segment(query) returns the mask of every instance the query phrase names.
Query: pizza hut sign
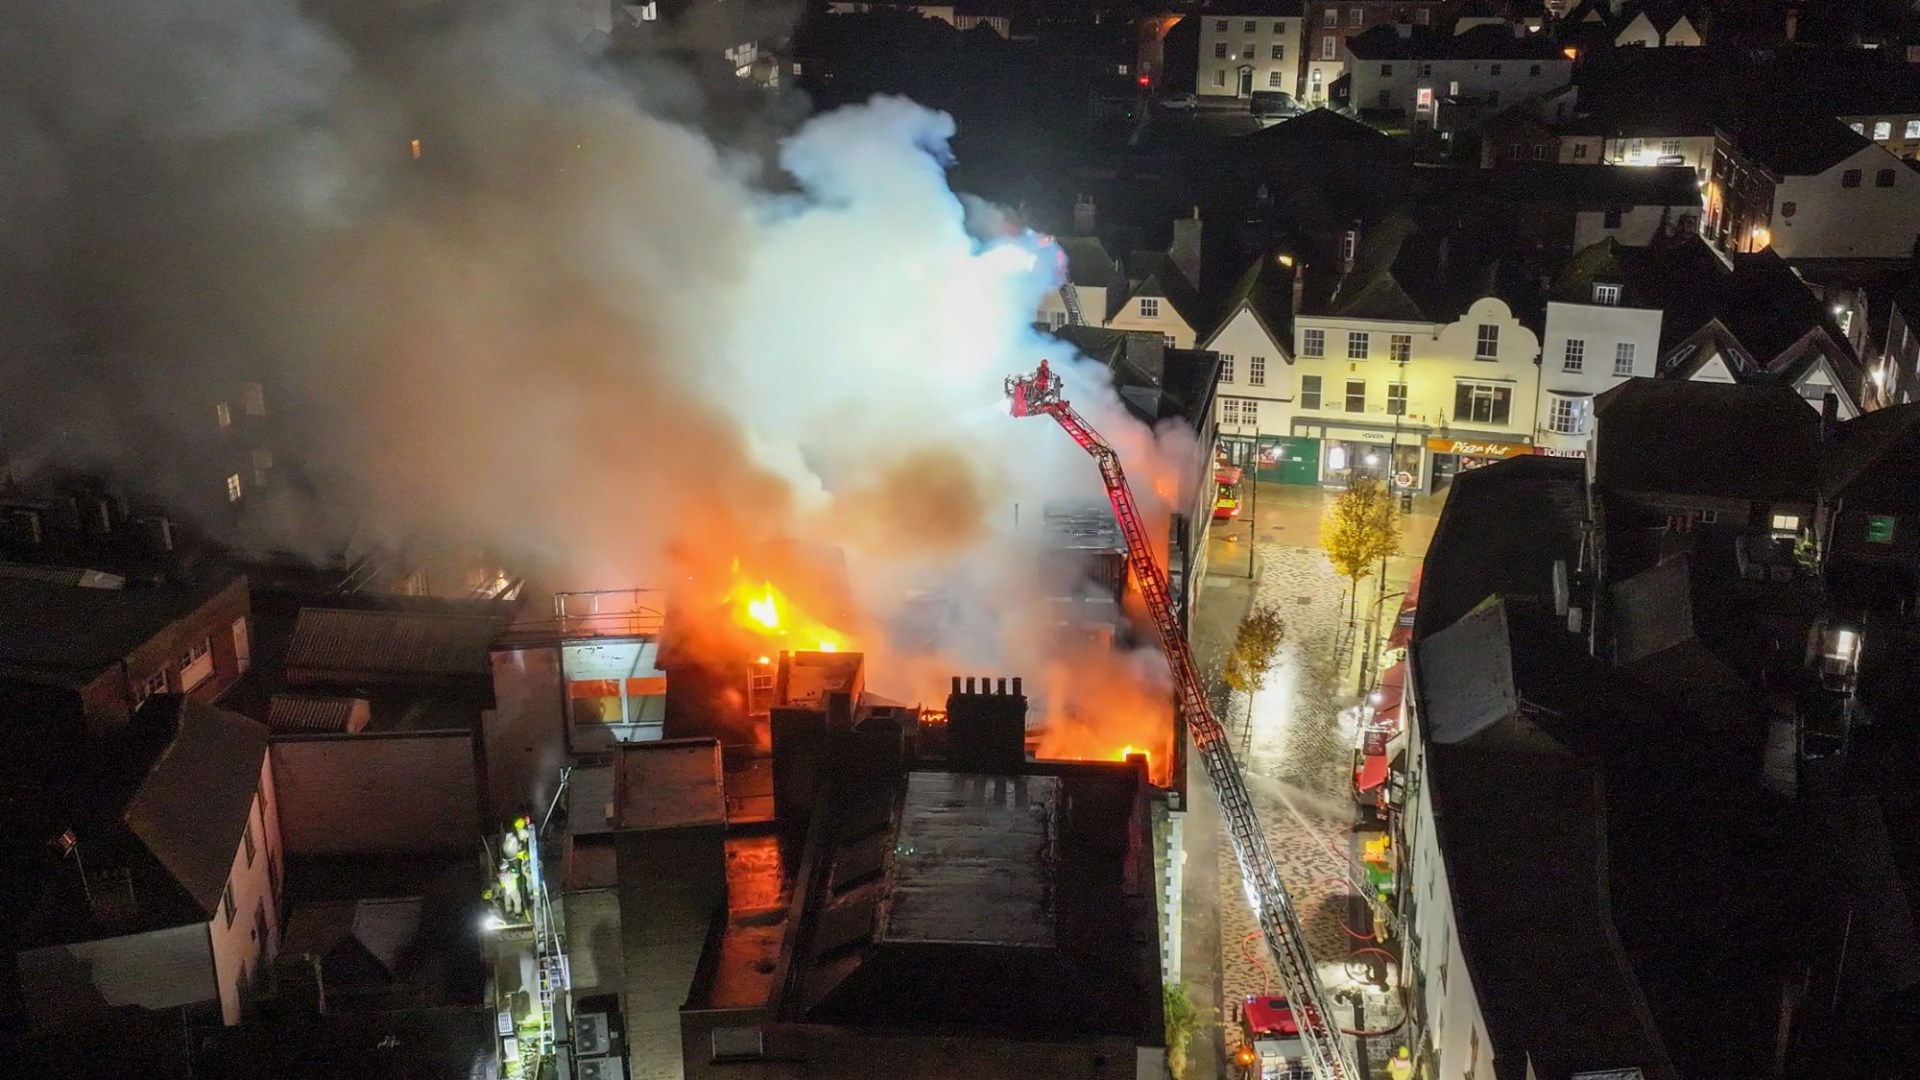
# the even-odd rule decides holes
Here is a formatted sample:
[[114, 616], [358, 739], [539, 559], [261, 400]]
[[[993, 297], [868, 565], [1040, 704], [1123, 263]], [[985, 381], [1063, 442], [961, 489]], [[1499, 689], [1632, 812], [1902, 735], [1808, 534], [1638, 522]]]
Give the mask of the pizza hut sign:
[[1428, 449], [1435, 453], [1488, 458], [1504, 458], [1532, 454], [1532, 447], [1520, 444], [1470, 441], [1444, 438], [1433, 438], [1428, 440]]

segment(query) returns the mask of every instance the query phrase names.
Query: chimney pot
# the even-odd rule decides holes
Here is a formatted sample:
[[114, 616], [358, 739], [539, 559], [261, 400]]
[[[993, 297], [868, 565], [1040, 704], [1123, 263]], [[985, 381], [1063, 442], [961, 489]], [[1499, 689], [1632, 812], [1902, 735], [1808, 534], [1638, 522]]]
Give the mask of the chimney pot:
[[970, 676], [965, 679], [965, 693], [970, 695], [976, 693], [976, 682], [975, 677]]
[[951, 692], [958, 695], [961, 691], [961, 677], [957, 676], [951, 676]]
[[1015, 676], [1012, 680], [1012, 691], [1015, 696], [1023, 696], [1022, 681], [1021, 677]]
[[1008, 680], [1004, 677], [997, 679], [997, 693], [1002, 696], [1008, 695]]

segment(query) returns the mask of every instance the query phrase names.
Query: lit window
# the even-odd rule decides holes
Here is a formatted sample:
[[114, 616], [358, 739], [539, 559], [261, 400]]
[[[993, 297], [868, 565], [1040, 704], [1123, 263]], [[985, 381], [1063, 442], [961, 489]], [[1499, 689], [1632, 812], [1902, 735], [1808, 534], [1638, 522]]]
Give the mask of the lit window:
[[1636, 347], [1633, 342], [1621, 342], [1616, 345], [1616, 352], [1614, 362], [1614, 377], [1631, 377], [1634, 373], [1634, 366]]
[[1328, 8], [1323, 13], [1323, 26], [1330, 28], [1338, 27], [1338, 10], [1334, 8]]
[[638, 6], [640, 21], [655, 21], [658, 17], [656, 0], [648, 0], [648, 2]]
[[1301, 381], [1301, 386], [1299, 398], [1302, 410], [1317, 410], [1321, 407], [1322, 389], [1322, 377], [1318, 375], [1303, 375]]
[[1389, 358], [1391, 362], [1398, 364], [1405, 364], [1410, 362], [1412, 336], [1407, 334], [1391, 334], [1389, 340]]
[[238, 502], [242, 496], [241, 478], [239, 474], [231, 474], [226, 480], [226, 491], [230, 502]]
[[1679, 156], [1681, 152], [1681, 144], [1679, 139], [1668, 139], [1662, 141], [1661, 148], [1661, 154], [1668, 157]]
[[1356, 230], [1348, 230], [1343, 234], [1342, 245], [1342, 256], [1345, 261], [1350, 262], [1356, 257], [1357, 251], [1358, 234]]
[[1348, 335], [1348, 360], [1362, 360], [1368, 358], [1370, 351], [1369, 336], [1368, 332], [1350, 331]]
[[1141, 298], [1139, 307], [1140, 317], [1149, 319], [1158, 318], [1159, 314], [1159, 301], [1155, 298]]
[[1250, 357], [1249, 368], [1249, 385], [1258, 387], [1265, 385], [1266, 367], [1266, 357], [1256, 355]]
[[1772, 532], [1777, 535], [1789, 536], [1797, 534], [1800, 528], [1800, 516], [1793, 514], [1773, 514], [1771, 518]]
[[1325, 329], [1307, 328], [1302, 331], [1301, 354], [1307, 357], [1325, 357]]
[[1895, 518], [1891, 516], [1875, 515], [1868, 518], [1865, 539], [1869, 542], [1881, 544], [1890, 544], [1894, 541], [1896, 530]]
[[1895, 186], [1895, 178], [1896, 174], [1894, 169], [1883, 169], [1876, 172], [1876, 187], [1887, 188]]
[[1864, 135], [1865, 130], [1863, 122], [1851, 122], [1848, 126], [1854, 133]]
[[1400, 416], [1406, 415], [1407, 401], [1407, 385], [1403, 383], [1389, 383], [1387, 389], [1387, 411], [1389, 415]]
[[1563, 369], [1568, 372], [1579, 372], [1583, 370], [1584, 360], [1585, 343], [1583, 339], [1568, 339], [1565, 344]]
[[1874, 125], [1872, 138], [1876, 141], [1883, 141], [1891, 138], [1892, 130], [1891, 122], [1887, 121], [1878, 121]]
[[1621, 294], [1621, 287], [1617, 284], [1611, 284], [1595, 283], [1592, 292], [1594, 304], [1605, 306], [1616, 306], [1619, 302]]
[[1862, 180], [1862, 170], [1856, 169], [1843, 171], [1842, 182], [1842, 188], [1860, 188]]
[[1904, 129], [1904, 138], [1909, 139], [1920, 139], [1920, 119], [1906, 121]]
[[1466, 423], [1505, 425], [1510, 418], [1513, 387], [1509, 384], [1460, 381], [1456, 384], [1455, 421]]
[[1498, 358], [1498, 325], [1483, 324], [1478, 327], [1475, 358], [1479, 360], [1494, 360]]
[[1549, 429], [1554, 433], [1568, 435], [1578, 435], [1583, 433], [1584, 410], [1580, 399], [1555, 396], [1552, 400], [1549, 421]]
[[1366, 407], [1366, 382], [1362, 380], [1348, 380], [1346, 384], [1345, 399], [1345, 411], [1352, 413], [1364, 412]]
[[216, 404], [216, 415], [218, 426], [223, 429], [229, 427], [233, 421], [228, 403], [223, 401]]

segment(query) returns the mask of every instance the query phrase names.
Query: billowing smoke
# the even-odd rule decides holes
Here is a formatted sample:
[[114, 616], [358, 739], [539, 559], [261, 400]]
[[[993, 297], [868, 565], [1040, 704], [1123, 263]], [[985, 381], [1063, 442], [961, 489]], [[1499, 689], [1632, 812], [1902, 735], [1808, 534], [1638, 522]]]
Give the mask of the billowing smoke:
[[[1019, 673], [1047, 637], [1032, 592], [1031, 521], [1048, 498], [1100, 496], [1091, 462], [1047, 421], [1008, 419], [1000, 379], [1060, 350], [1029, 327], [1055, 268], [994, 209], [958, 198], [945, 181], [949, 118], [892, 98], [782, 126], [777, 100], [748, 113], [689, 98], [685, 76], [583, 49], [529, 3], [482, 0], [203, 0], [167, 5], [8, 5], [0, 22], [0, 336], [12, 399], [61, 402], [8, 435], [16, 467], [63, 456], [170, 482], [144, 433], [206, 418], [199, 406], [239, 380], [264, 381], [301, 483], [261, 493], [255, 545], [321, 551], [372, 525], [392, 536], [451, 536], [532, 561], [555, 588], [664, 584], [669, 549], [723, 560], [779, 536], [821, 541], [846, 549], [867, 625], [885, 626], [905, 596], [935, 586], [966, 598], [937, 647], [943, 659]], [[1122, 445], [1153, 512], [1164, 518], [1167, 474], [1151, 434], [1126, 419], [1096, 366], [1067, 368], [1075, 403]]]

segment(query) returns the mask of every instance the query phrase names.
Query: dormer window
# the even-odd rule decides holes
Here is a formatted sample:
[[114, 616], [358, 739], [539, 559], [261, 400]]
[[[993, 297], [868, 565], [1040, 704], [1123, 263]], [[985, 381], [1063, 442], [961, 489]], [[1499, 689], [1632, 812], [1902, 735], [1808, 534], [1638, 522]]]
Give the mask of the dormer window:
[[648, 2], [637, 6], [638, 17], [642, 21], [656, 21], [658, 17], [657, 10], [657, 0], [650, 0]]
[[1621, 286], [1617, 284], [1603, 283], [1595, 283], [1592, 287], [1593, 302], [1598, 305], [1605, 306], [1617, 306], [1620, 300], [1621, 292]]
[[1140, 303], [1140, 314], [1142, 318], [1154, 319], [1159, 317], [1159, 302], [1157, 298], [1141, 298]]

